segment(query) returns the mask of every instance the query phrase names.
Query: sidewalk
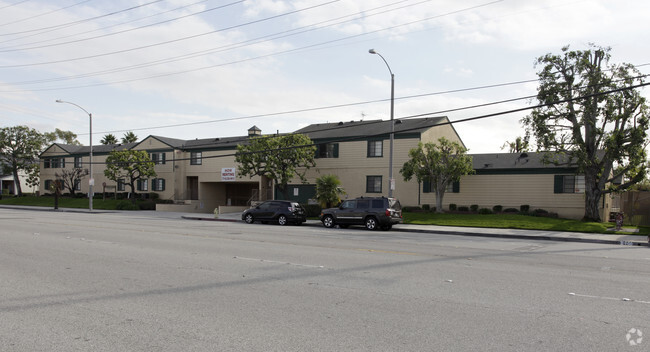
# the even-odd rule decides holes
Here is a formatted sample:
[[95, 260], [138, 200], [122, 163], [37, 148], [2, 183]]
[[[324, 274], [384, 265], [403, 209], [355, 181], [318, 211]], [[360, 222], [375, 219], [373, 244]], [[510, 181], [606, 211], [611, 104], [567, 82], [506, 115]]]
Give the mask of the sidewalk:
[[[650, 246], [648, 237], [631, 235], [581, 233], [538, 230], [528, 230], [489, 228], [457, 227], [429, 225], [399, 224], [392, 227], [393, 231], [464, 236], [509, 238], [518, 239], [550, 240], [554, 241], [573, 242], [581, 242], [607, 244], [627, 245], [634, 246]], [[232, 213], [230, 214], [221, 214], [216, 218], [210, 214], [184, 214], [180, 217], [191, 220], [224, 221], [241, 221], [241, 213]], [[323, 227], [322, 223], [317, 220], [309, 220], [302, 226], [312, 226]]]
[[[650, 247], [648, 236], [609, 234], [600, 234], [552, 231], [490, 228], [457, 227], [428, 225], [398, 224], [393, 227], [393, 231], [463, 236], [508, 238], [516, 239], [547, 240], [569, 242], [579, 242]], [[144, 211], [93, 210], [92, 214], [104, 214], [117, 213], [139, 215], [149, 215], [153, 217], [192, 220], [241, 222], [241, 213], [220, 214], [217, 219], [211, 214]], [[62, 208], [55, 210], [50, 207], [20, 206], [0, 205], [0, 209], [14, 209], [40, 211], [63, 212], [90, 213], [88, 209], [80, 209]], [[322, 223], [317, 220], [308, 220], [303, 226], [323, 227]]]

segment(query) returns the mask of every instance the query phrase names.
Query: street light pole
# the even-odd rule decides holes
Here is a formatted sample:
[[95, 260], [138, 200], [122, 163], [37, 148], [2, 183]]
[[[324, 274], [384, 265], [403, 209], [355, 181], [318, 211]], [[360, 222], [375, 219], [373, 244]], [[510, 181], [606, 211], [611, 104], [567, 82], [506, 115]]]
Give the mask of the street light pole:
[[390, 140], [389, 163], [389, 171], [388, 175], [389, 181], [388, 193], [388, 197], [392, 197], [393, 193], [394, 186], [393, 173], [393, 161], [394, 127], [394, 75], [389, 65], [383, 56], [372, 48], [369, 51], [370, 54], [376, 54], [383, 60], [387, 67], [391, 76], [391, 90], [390, 113]]
[[65, 103], [73, 105], [77, 107], [87, 113], [89, 117], [89, 142], [90, 146], [89, 159], [89, 202], [89, 211], [93, 212], [93, 195], [94, 197], [93, 188], [94, 184], [93, 171], [93, 156], [92, 133], [92, 114], [87, 111], [82, 107], [74, 103], [57, 99], [56, 102], [59, 103]]

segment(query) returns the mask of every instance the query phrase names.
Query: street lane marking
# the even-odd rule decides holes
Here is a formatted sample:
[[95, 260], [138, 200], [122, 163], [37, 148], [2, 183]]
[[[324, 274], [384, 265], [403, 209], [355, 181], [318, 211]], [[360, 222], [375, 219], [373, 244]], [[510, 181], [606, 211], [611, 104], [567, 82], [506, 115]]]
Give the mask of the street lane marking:
[[257, 258], [251, 258], [241, 257], [235, 256], [234, 259], [253, 261], [265, 263], [279, 264], [295, 266], [313, 268], [325, 268], [324, 266], [310, 265], [306, 264], [302, 264], [287, 262], [269, 260]]
[[604, 300], [625, 301], [635, 302], [645, 304], [650, 304], [650, 301], [637, 300], [628, 298], [618, 298], [614, 297], [598, 296], [593, 295], [579, 294], [571, 292], [572, 293], [568, 293], [568, 295], [572, 296], [588, 298], [602, 299]]

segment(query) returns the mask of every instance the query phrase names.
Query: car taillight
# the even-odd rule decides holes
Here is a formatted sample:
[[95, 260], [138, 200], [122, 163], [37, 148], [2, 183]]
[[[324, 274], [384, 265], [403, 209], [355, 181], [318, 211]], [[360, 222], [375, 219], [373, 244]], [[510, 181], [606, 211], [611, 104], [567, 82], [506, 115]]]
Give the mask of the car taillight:
[[391, 216], [391, 212], [390, 209], [386, 209], [385, 215], [390, 217]]

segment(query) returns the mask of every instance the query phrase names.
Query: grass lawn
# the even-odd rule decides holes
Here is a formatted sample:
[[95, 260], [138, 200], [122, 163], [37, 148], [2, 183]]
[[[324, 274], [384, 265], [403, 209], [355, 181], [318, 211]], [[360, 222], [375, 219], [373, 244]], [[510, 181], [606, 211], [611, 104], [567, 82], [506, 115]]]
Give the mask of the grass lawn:
[[[49, 207], [54, 208], [54, 204], [55, 200], [53, 196], [44, 196], [40, 197], [30, 196], [26, 196], [22, 197], [4, 197], [0, 202], [1, 205], [13, 205], [36, 206]], [[59, 208], [69, 208], [88, 209], [89, 205], [89, 198], [79, 198], [59, 197], [58, 204]], [[115, 210], [118, 203], [122, 201], [122, 200], [94, 198], [93, 201], [93, 209], [111, 210]]]
[[537, 230], [561, 231], [594, 233], [627, 234], [650, 235], [650, 228], [646, 227], [639, 227], [639, 233], [606, 231], [609, 228], [615, 227], [613, 223], [604, 223], [584, 222], [576, 220], [530, 216], [515, 214], [453, 214], [421, 213], [403, 212], [404, 223], [409, 224], [470, 227], [489, 228], [503, 228]]

